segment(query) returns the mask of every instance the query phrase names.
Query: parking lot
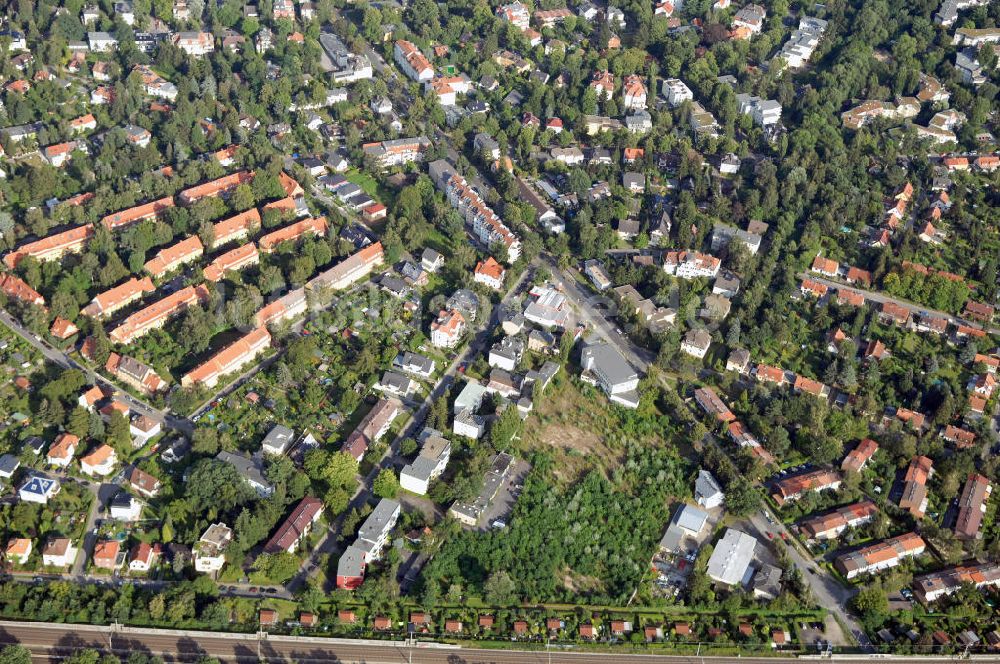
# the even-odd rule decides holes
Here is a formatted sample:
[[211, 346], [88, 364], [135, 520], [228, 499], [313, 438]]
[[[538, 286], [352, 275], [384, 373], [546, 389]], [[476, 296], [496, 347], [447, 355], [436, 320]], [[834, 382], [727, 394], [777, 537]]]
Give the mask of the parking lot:
[[522, 459], [516, 459], [507, 477], [494, 498], [481, 516], [479, 522], [479, 529], [484, 531], [497, 527], [505, 527], [508, 523], [516, 501], [523, 487], [524, 480], [531, 468], [530, 464]]

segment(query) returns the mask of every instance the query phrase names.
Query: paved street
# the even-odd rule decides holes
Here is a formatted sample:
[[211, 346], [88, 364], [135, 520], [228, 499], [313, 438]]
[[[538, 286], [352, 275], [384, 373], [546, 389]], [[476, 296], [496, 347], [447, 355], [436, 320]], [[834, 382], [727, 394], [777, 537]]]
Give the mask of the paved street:
[[757, 530], [756, 535], [763, 541], [768, 541], [767, 532], [772, 533], [775, 541], [786, 538], [787, 544], [786, 550], [795, 565], [801, 572], [811, 591], [816, 604], [829, 610], [837, 616], [842, 624], [847, 626], [856, 642], [863, 647], [870, 647], [871, 643], [854, 617], [848, 612], [846, 607], [851, 597], [855, 594], [853, 590], [846, 588], [824, 569], [820, 567], [801, 551], [793, 535], [779, 519], [765, 507], [764, 510], [752, 514], [747, 518]]

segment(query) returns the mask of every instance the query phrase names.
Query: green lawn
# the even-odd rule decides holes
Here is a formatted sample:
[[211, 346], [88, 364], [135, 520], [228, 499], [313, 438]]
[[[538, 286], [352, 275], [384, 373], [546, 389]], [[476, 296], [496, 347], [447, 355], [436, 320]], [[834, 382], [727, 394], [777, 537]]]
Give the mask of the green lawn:
[[370, 174], [364, 173], [355, 169], [351, 169], [344, 174], [347, 180], [361, 187], [371, 198], [379, 199], [378, 184], [374, 178]]

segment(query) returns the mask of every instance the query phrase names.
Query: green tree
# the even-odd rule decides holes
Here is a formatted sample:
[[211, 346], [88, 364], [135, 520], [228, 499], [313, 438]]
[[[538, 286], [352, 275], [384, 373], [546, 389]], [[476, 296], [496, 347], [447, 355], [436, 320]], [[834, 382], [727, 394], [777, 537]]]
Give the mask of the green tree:
[[395, 498], [400, 488], [399, 481], [394, 471], [387, 467], [379, 472], [373, 483], [372, 489], [374, 494], [382, 498]]
[[489, 576], [483, 586], [485, 599], [488, 605], [499, 607], [510, 606], [516, 603], [517, 599], [515, 582], [509, 573], [505, 571], [498, 571]]
[[20, 645], [7, 645], [0, 653], [0, 664], [31, 664], [32, 659], [30, 650]]

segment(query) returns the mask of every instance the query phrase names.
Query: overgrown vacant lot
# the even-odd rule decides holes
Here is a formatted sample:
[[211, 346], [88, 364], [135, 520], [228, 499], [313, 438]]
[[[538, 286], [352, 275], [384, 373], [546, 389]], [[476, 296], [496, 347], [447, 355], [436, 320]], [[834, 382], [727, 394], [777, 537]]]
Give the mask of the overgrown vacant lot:
[[597, 470], [607, 476], [625, 460], [625, 449], [627, 441], [635, 441], [651, 447], [673, 447], [658, 420], [660, 415], [653, 409], [648, 413], [631, 413], [615, 407], [595, 388], [561, 375], [547, 390], [543, 399], [539, 400], [533, 413], [534, 425], [526, 428], [522, 445], [525, 453], [542, 452], [552, 456], [554, 463], [553, 477], [561, 484], [572, 483], [589, 470]]

